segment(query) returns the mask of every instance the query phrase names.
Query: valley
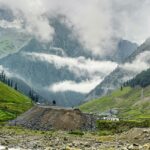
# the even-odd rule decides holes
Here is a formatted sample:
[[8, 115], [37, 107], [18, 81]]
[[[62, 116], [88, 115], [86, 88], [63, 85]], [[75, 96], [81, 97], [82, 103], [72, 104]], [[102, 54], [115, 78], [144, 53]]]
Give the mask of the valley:
[[150, 3], [148, 0], [125, 0], [127, 1], [119, 0], [82, 0], [78, 1], [74, 0], [59, 1], [55, 0], [0, 0], [0, 150], [150, 150], [150, 37], [149, 32], [150, 21], [149, 17]]
[[[3, 114], [0, 117], [2, 122], [0, 124], [0, 149], [17, 149], [24, 150], [31, 149], [48, 150], [46, 149], [52, 150], [56, 149], [61, 150], [86, 150], [91, 149], [96, 150], [100, 149], [105, 150], [118, 150], [134, 148], [148, 150], [150, 146], [149, 143], [149, 138], [150, 132], [149, 128], [150, 124], [145, 125], [141, 122], [138, 126], [138, 122], [130, 122], [122, 123], [126, 126], [121, 125], [119, 128], [124, 130], [118, 132], [112, 125], [112, 129], [107, 128], [107, 132], [103, 125], [104, 122], [105, 126], [116, 122], [116, 127], [118, 126], [116, 121], [114, 122], [105, 121], [99, 122], [99, 126], [96, 128], [96, 121], [100, 120], [95, 115], [91, 116], [91, 114], [84, 114], [80, 110], [73, 108], [66, 108], [55, 106], [42, 106], [38, 105], [31, 108], [31, 109], [24, 113], [23, 112], [28, 109], [32, 106], [31, 100], [23, 96], [18, 92], [13, 89], [2, 83], [0, 85], [0, 91], [6, 92], [8, 89], [10, 97], [7, 97], [7, 102], [4, 98], [6, 98], [5, 96], [1, 97], [1, 110], [6, 109], [8, 113]], [[130, 93], [133, 89], [126, 87], [122, 91], [118, 90], [118, 91], [112, 93], [112, 96], [117, 97], [125, 97], [127, 94], [130, 98]], [[4, 123], [4, 121], [11, 120], [17, 116], [8, 116], [9, 113], [15, 114], [17, 110], [21, 110], [16, 114], [20, 116], [16, 119], [8, 123]], [[82, 105], [80, 109], [91, 113], [93, 110], [88, 110], [88, 106], [85, 110]], [[104, 111], [98, 104], [97, 102], [92, 103], [97, 105], [100, 110]], [[142, 119], [147, 117], [143, 114], [149, 113], [143, 113]], [[97, 109], [91, 105], [90, 108]], [[111, 101], [110, 99], [109, 102], [112, 107]], [[128, 111], [126, 115], [130, 116]], [[4, 107], [4, 103], [8, 107]], [[148, 103], [145, 107], [149, 107]], [[137, 120], [137, 116], [133, 118]], [[129, 133], [131, 134], [129, 141]], [[8, 109], [9, 104], [11, 107]], [[91, 126], [91, 120], [92, 122], [92, 129]], [[17, 98], [20, 101], [16, 101]], [[137, 127], [143, 127], [141, 128], [135, 128]], [[138, 96], [137, 92], [135, 95]], [[147, 90], [147, 95], [149, 93]], [[102, 106], [105, 109], [104, 105]], [[18, 114], [23, 113], [22, 115]], [[131, 117], [133, 119], [132, 114]], [[146, 91], [146, 89], [143, 90]], [[107, 103], [107, 101], [104, 102]]]
[[[145, 122], [130, 121], [129, 118], [123, 118], [129, 122], [115, 121], [102, 121], [98, 115], [96, 115], [94, 111], [88, 109], [88, 107], [84, 108], [89, 103], [82, 105], [80, 109], [84, 111], [89, 113], [82, 113], [79, 109], [75, 108], [66, 108], [55, 106], [43, 106], [32, 104], [30, 99], [8, 86], [1, 82], [0, 87], [0, 91], [7, 94], [2, 94], [0, 99], [2, 112], [0, 116], [1, 120], [0, 125], [0, 149], [20, 149], [18, 150], [32, 149], [46, 150], [47, 149], [52, 150], [56, 149], [63, 150], [86, 150], [91, 149], [96, 150], [100, 149], [105, 150], [116, 150], [116, 148], [119, 150], [132, 148], [148, 150], [150, 146], [149, 144], [149, 140], [150, 131], [148, 127], [150, 127], [150, 122]], [[126, 86], [121, 92], [120, 88], [118, 91], [112, 93], [113, 99], [120, 97], [124, 98], [128, 95], [130, 97], [130, 92], [136, 89], [132, 89]], [[145, 108], [149, 108], [149, 104], [146, 105], [142, 104], [147, 111], [140, 116], [134, 116], [128, 112], [124, 112], [124, 114], [135, 120], [140, 119], [144, 120], [149, 118], [149, 109]], [[92, 103], [96, 105], [98, 109], [104, 111], [105, 109], [104, 104], [109, 103], [113, 106], [110, 98], [108, 102], [104, 100], [103, 109], [96, 102]], [[149, 87], [143, 90], [145, 91], [145, 97], [149, 95], [148, 91]], [[95, 106], [91, 103], [90, 108], [98, 111]], [[136, 102], [137, 106], [141, 106], [140, 100]], [[119, 131], [114, 128], [118, 127], [123, 129]], [[135, 94], [138, 99], [138, 90]], [[110, 126], [110, 124], [116, 124], [115, 126]], [[118, 107], [122, 106], [120, 102]], [[130, 141], [128, 135], [130, 132]], [[7, 92], [9, 92], [9, 98], [7, 93]], [[124, 124], [117, 124], [120, 122]], [[136, 109], [140, 111], [140, 108]], [[105, 127], [109, 125], [109, 128]], [[93, 115], [90, 114], [93, 112]], [[97, 121], [98, 127], [96, 124]], [[119, 114], [119, 116], [123, 114]], [[27, 109], [31, 108], [30, 110]], [[24, 111], [28, 110], [27, 112]]]

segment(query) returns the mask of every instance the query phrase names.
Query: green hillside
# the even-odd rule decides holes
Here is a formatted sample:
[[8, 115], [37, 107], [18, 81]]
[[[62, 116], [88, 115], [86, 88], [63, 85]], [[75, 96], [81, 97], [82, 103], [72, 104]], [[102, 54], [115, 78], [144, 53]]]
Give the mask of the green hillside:
[[[116, 91], [111, 93], [111, 94], [98, 99], [93, 100], [86, 103], [85, 103], [79, 107], [83, 112], [89, 112], [100, 113], [105, 112], [111, 109], [115, 109], [119, 112], [118, 116], [122, 118], [131, 119], [135, 119], [140, 118], [138, 119], [150, 118], [150, 87], [148, 87], [144, 88], [143, 93], [142, 90], [140, 87], [136, 88], [125, 87], [123, 90], [119, 89]], [[142, 93], [144, 94], [141, 94]], [[142, 95], [144, 96], [141, 96]]]
[[6, 121], [12, 119], [13, 119], [18, 115], [24, 112], [29, 109], [32, 105], [32, 104], [31, 100], [27, 97], [23, 95], [17, 91], [16, 91], [8, 86], [0, 82], [0, 122]]

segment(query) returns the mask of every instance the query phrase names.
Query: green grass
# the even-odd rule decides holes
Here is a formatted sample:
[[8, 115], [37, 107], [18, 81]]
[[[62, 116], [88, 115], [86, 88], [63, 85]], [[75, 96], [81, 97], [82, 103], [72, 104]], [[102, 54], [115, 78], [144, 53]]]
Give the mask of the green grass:
[[122, 91], [119, 89], [111, 93], [111, 94], [98, 99], [95, 99], [83, 104], [84, 105], [79, 106], [80, 110], [84, 111], [82, 112], [86, 112], [101, 113], [107, 111], [111, 109], [117, 109], [119, 112], [119, 116], [120, 118], [131, 119], [144, 119], [149, 118], [150, 120], [150, 87], [146, 87], [144, 90], [144, 96], [142, 100], [141, 97], [141, 89], [140, 87], [138, 88], [124, 87]]
[[79, 130], [75, 131], [70, 131], [69, 134], [81, 136], [85, 135], [83, 134], [85, 133]]
[[30, 99], [17, 91], [4, 84], [0, 82], [0, 122], [8, 121], [9, 120], [13, 119], [30, 108], [32, 107], [32, 103], [31, 99]]
[[115, 133], [119, 133], [127, 131], [132, 128], [149, 128], [150, 126], [150, 120], [139, 121], [131, 120], [126, 120], [114, 121], [98, 120], [97, 123], [97, 127], [99, 130], [99, 135], [110, 135]]

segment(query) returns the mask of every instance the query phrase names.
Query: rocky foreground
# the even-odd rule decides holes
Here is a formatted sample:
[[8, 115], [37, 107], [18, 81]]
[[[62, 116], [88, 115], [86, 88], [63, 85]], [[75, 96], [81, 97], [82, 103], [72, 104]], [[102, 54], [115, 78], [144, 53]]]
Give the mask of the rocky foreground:
[[70, 134], [69, 132], [65, 131], [41, 131], [29, 130], [19, 127], [10, 127], [6, 126], [4, 127], [0, 127], [0, 150], [7, 150], [5, 149], [14, 150], [150, 150], [150, 128], [141, 129], [135, 128], [130, 130], [130, 131], [123, 133], [119, 135], [109, 136], [99, 136], [98, 133], [89, 133], [87, 132], [82, 135]]

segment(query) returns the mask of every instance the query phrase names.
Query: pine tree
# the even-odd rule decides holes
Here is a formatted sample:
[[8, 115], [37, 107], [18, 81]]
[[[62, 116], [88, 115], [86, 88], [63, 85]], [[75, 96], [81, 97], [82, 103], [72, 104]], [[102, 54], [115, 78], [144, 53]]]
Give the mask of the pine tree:
[[53, 105], [56, 105], [56, 101], [54, 100], [52, 101]]
[[14, 81], [10, 80], [10, 86], [13, 87], [13, 82]]
[[16, 82], [15, 85], [14, 89], [17, 90], [18, 90], [18, 86]]
[[37, 94], [35, 97], [35, 102], [38, 102], [39, 98]]
[[123, 90], [123, 86], [121, 86], [120, 90], [122, 91]]

